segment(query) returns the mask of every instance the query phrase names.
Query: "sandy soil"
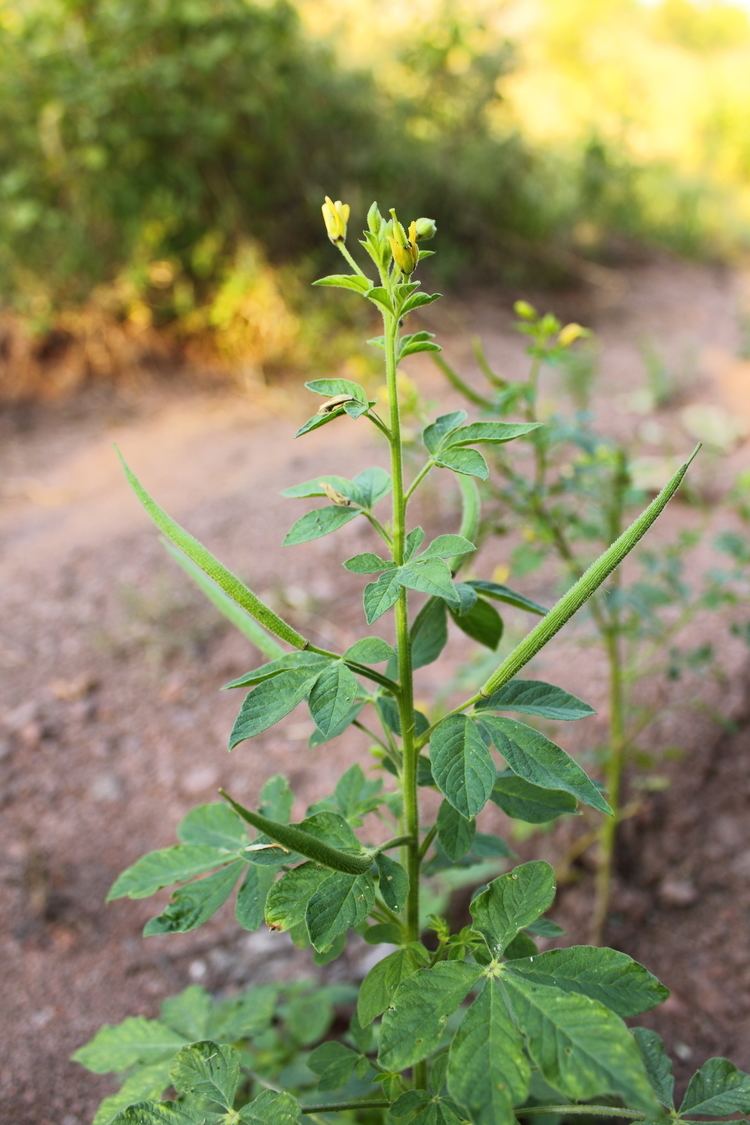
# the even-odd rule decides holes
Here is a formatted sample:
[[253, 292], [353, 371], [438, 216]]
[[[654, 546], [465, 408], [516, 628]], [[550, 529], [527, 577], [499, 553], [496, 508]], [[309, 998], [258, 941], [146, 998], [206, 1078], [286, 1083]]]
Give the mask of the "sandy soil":
[[[170, 562], [123, 480], [112, 449], [114, 441], [165, 506], [309, 634], [336, 647], [351, 643], [360, 628], [359, 581], [341, 571], [339, 560], [369, 545], [368, 530], [357, 523], [306, 550], [280, 548], [280, 538], [302, 508], [278, 495], [282, 488], [321, 472], [352, 472], [383, 458], [357, 425], [330, 427], [295, 444], [290, 435], [309, 409], [309, 396], [293, 385], [257, 396], [173, 385], [115, 396], [90, 395], [65, 405], [0, 418], [0, 571], [3, 595], [0, 643], [1, 904], [2, 909], [0, 1013], [5, 1043], [0, 1088], [0, 1120], [19, 1125], [84, 1125], [110, 1085], [68, 1062], [69, 1054], [104, 1022], [155, 1011], [161, 998], [195, 980], [216, 989], [301, 971], [282, 935], [239, 935], [228, 912], [195, 934], [142, 941], [139, 930], [154, 908], [148, 903], [102, 904], [115, 874], [145, 851], [171, 843], [179, 816], [226, 784], [248, 803], [271, 772], [289, 773], [299, 810], [324, 794], [362, 746], [348, 736], [315, 753], [306, 748], [309, 724], [298, 711], [279, 730], [228, 756], [223, 747], [238, 702], [215, 689], [256, 662], [248, 643], [228, 630]], [[653, 735], [660, 745], [682, 744], [685, 756], [666, 765], [673, 785], [647, 802], [624, 836], [609, 941], [645, 960], [675, 991], [652, 1023], [663, 1031], [685, 1065], [719, 1051], [750, 1068], [750, 1010], [747, 932], [750, 919], [750, 717], [747, 662], [721, 631], [720, 644], [731, 673], [725, 686], [705, 685], [707, 703], [737, 721], [736, 733], [724, 735], [709, 717], [678, 706]], [[606, 376], [596, 401], [605, 424], [679, 453], [695, 440], [685, 405], [718, 406], [742, 426], [750, 425], [750, 369], [737, 356], [741, 279], [727, 273], [671, 264], [633, 270], [596, 300], [580, 293], [555, 302], [568, 315], [597, 326]], [[519, 348], [500, 297], [469, 314], [464, 305], [432, 318], [449, 341], [466, 330], [483, 332], [491, 360], [506, 374], [518, 370]], [[577, 686], [593, 704], [604, 702], [603, 670], [564, 635], [539, 665], [543, 676]], [[643, 387], [641, 345], [651, 339], [679, 384], [673, 404], [649, 418], [632, 410]], [[559, 911], [574, 940], [584, 937], [591, 885], [585, 877], [563, 893]], [[748, 456], [739, 442], [730, 455], [708, 457], [697, 474], [706, 493], [718, 492]], [[424, 518], [447, 525], [454, 519], [452, 494], [440, 486], [429, 494]], [[427, 364], [413, 364], [418, 380], [437, 405], [452, 401]], [[667, 538], [690, 517], [676, 505], [657, 532]], [[502, 561], [503, 546], [485, 550], [486, 570]], [[583, 754], [602, 732], [595, 720], [580, 747]], [[544, 580], [535, 576], [525, 590], [545, 598]], [[466, 360], [468, 347], [456, 344], [448, 354]], [[559, 846], [548, 838], [540, 846], [550, 854]], [[419, 691], [434, 687], [427, 669]]]

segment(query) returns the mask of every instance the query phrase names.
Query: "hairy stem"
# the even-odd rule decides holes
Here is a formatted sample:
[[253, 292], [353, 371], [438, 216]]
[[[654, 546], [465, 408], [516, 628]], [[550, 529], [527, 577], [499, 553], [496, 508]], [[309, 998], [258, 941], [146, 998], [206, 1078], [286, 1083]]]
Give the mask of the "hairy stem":
[[[402, 832], [410, 839], [403, 851], [410, 883], [406, 909], [406, 928], [409, 941], [417, 941], [419, 936], [420, 887], [419, 816], [417, 780], [417, 752], [414, 731], [413, 678], [406, 588], [402, 588], [395, 606], [395, 620], [400, 689], [398, 697], [403, 756], [401, 778], [403, 801]], [[390, 444], [393, 493], [393, 556], [397, 566], [403, 565], [406, 530], [406, 500], [404, 486], [397, 376], [398, 319], [388, 312], [384, 317], [386, 377], [390, 412]], [[415, 1086], [424, 1086], [427, 1068], [421, 1063], [415, 1070]]]
[[589, 1105], [542, 1105], [520, 1108], [515, 1111], [518, 1116], [547, 1115], [573, 1116], [577, 1115], [594, 1116], [606, 1118], [624, 1118], [630, 1120], [645, 1120], [648, 1115], [640, 1111], [604, 1105]]

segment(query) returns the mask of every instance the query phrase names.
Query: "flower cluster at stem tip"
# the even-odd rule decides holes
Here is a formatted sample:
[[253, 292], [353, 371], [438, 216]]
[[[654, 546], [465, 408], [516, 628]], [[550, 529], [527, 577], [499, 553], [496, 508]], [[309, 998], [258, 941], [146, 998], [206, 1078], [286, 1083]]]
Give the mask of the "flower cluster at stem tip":
[[[437, 224], [432, 218], [422, 217], [411, 221], [407, 229], [400, 223], [394, 209], [390, 210], [391, 220], [384, 222], [377, 205], [373, 204], [368, 215], [368, 227], [370, 234], [383, 240], [396, 267], [406, 277], [411, 276], [424, 252], [419, 249], [418, 242], [433, 239], [437, 230]], [[334, 201], [327, 195], [321, 207], [327, 233], [331, 242], [342, 247], [346, 240], [348, 222], [350, 214], [350, 206], [340, 200]]]

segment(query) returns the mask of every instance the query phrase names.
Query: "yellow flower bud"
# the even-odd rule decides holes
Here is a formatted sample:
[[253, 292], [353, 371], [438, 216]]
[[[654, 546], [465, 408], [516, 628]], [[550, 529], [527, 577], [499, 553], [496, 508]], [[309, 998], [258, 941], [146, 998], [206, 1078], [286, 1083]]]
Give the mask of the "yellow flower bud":
[[560, 331], [558, 337], [558, 342], [560, 346], [567, 348], [580, 339], [591, 335], [590, 331], [577, 323], [573, 322], [564, 326]]
[[345, 241], [350, 210], [350, 206], [338, 200], [334, 202], [327, 195], [321, 209], [329, 238], [333, 243]]
[[513, 309], [517, 316], [524, 320], [534, 320], [537, 315], [536, 309], [528, 302], [524, 300], [517, 300], [514, 304]]
[[408, 237], [397, 218], [395, 213], [392, 209], [391, 213], [393, 217], [392, 232], [389, 236], [389, 241], [394, 260], [397, 266], [405, 276], [410, 276], [416, 267], [419, 259], [419, 252], [417, 246], [417, 221], [412, 221], [409, 227]]

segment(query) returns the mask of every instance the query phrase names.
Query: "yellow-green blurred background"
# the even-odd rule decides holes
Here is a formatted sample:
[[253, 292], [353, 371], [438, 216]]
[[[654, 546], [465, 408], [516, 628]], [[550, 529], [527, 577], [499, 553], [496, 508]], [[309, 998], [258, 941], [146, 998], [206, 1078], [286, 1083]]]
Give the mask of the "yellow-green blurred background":
[[40, 391], [60, 356], [83, 343], [86, 370], [100, 375], [143, 356], [175, 356], [231, 371], [249, 366], [265, 375], [305, 362], [328, 335], [330, 313], [310, 303], [308, 284], [321, 264], [320, 203], [325, 192], [348, 201], [359, 218], [372, 198], [404, 215], [434, 215], [441, 231], [437, 282], [455, 286], [491, 280], [513, 286], [576, 281], [592, 261], [617, 266], [649, 253], [672, 252], [712, 260], [735, 260], [750, 242], [750, 6], [725, 0], [350, 0], [0, 0], [0, 371], [6, 399]]

